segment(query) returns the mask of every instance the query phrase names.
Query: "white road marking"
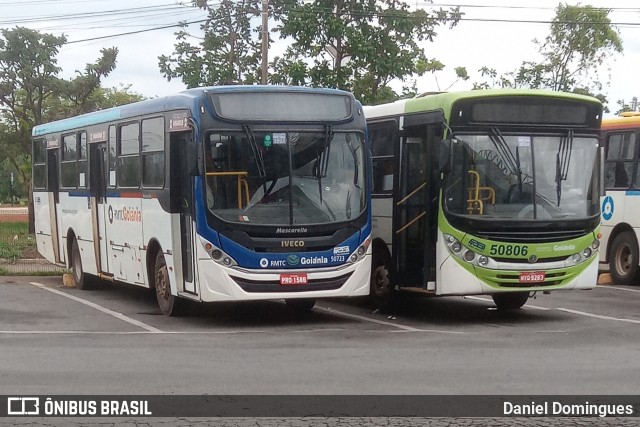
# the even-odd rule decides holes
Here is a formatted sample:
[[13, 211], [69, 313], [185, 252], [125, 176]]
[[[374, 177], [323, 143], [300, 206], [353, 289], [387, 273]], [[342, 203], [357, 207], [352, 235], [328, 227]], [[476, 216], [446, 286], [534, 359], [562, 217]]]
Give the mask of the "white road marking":
[[359, 315], [348, 313], [338, 310], [332, 308], [328, 308], [316, 306], [315, 309], [317, 309], [343, 317], [387, 326], [393, 327], [408, 332], [433, 332], [447, 334], [465, 334], [465, 332], [457, 331], [450, 331], [431, 329], [422, 329], [396, 323], [375, 319]]
[[640, 324], [640, 320], [629, 319], [621, 318], [617, 318], [609, 316], [601, 315], [585, 312], [564, 308], [557, 308], [556, 310], [562, 311], [570, 313], [598, 319], [616, 321], [636, 324]]
[[600, 285], [596, 286], [599, 288], [610, 289], [620, 290], [622, 291], [631, 292], [640, 293], [640, 289], [635, 289], [623, 288], [614, 286], [604, 285]]
[[156, 333], [161, 333], [163, 331], [145, 323], [129, 317], [121, 313], [106, 308], [94, 303], [52, 288], [47, 287], [37, 282], [29, 282], [34, 286], [53, 293], [86, 305], [118, 319], [139, 327], [144, 329], [149, 332]]
[[[549, 311], [553, 309], [534, 305], [532, 305], [528, 303], [523, 306], [523, 308], [527, 309], [528, 308], [540, 310], [545, 311]], [[466, 296], [463, 298], [468, 299], [476, 300], [486, 302], [493, 302], [493, 300], [489, 298], [478, 297], [472, 296]]]

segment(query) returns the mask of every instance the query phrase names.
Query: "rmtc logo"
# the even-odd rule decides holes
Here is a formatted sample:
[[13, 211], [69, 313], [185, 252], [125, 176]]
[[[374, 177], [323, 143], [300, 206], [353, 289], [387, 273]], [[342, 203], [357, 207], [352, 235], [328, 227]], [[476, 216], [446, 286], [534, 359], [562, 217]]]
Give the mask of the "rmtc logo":
[[287, 257], [287, 263], [292, 266], [295, 266], [299, 264], [300, 262], [300, 258], [296, 255], [290, 255], [288, 256]]
[[285, 241], [281, 241], [281, 246], [284, 247], [304, 247], [305, 244], [304, 241], [298, 240], [299, 241], [293, 240], [289, 240]]
[[108, 217], [111, 224], [114, 220], [118, 221], [137, 222], [142, 222], [140, 209], [136, 207], [130, 208], [125, 207], [121, 209], [114, 209], [110, 205], [108, 211]]
[[479, 251], [483, 251], [486, 249], [486, 245], [474, 239], [470, 239], [472, 240], [469, 240], [468, 245], [479, 250]]

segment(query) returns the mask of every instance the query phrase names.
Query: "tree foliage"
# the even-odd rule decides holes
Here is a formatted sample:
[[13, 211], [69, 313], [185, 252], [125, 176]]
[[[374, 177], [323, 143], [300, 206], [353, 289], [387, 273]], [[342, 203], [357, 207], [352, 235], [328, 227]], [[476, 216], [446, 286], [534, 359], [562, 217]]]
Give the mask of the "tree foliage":
[[207, 11], [208, 19], [200, 26], [205, 36], [196, 43], [191, 42], [192, 37], [185, 27], [176, 34], [177, 42], [174, 46], [174, 53], [170, 56], [163, 55], [159, 57], [160, 72], [169, 80], [179, 78], [189, 87], [205, 86], [221, 84], [253, 84], [259, 81], [259, 66], [261, 57], [260, 46], [260, 28], [253, 26], [252, 19], [259, 15], [259, 0], [223, 0], [214, 7], [203, 0], [192, 0], [193, 5]]
[[[77, 72], [77, 76], [70, 80], [64, 80], [58, 76], [61, 70], [57, 63], [56, 57], [60, 48], [67, 41], [63, 35], [59, 37], [23, 27], [12, 29], [2, 29], [0, 33], [0, 156], [8, 161], [12, 170], [19, 173], [17, 179], [20, 185], [29, 188], [31, 180], [30, 170], [31, 132], [34, 126], [48, 121], [93, 110], [99, 108], [96, 102], [96, 91], [100, 86], [101, 79], [106, 76], [114, 69], [118, 51], [114, 48], [102, 50], [100, 58], [94, 63], [88, 64], [83, 72]], [[32, 209], [30, 209], [30, 227], [33, 227]]]
[[284, 55], [275, 58], [272, 63], [273, 73], [271, 77], [272, 83], [299, 84], [339, 88], [353, 91], [355, 95], [365, 103], [383, 102], [396, 95], [388, 86], [393, 79], [403, 80], [426, 70], [419, 70], [419, 65], [430, 62], [419, 42], [430, 41], [437, 35], [436, 28], [443, 24], [456, 25], [461, 15], [457, 8], [429, 13], [423, 9], [412, 10], [407, 2], [392, 0], [316, 0], [309, 2], [302, 0], [275, 0], [275, 16], [280, 22], [278, 29], [281, 38], [292, 41]]
[[544, 41], [534, 40], [542, 59], [524, 61], [518, 69], [499, 76], [496, 70], [488, 67], [483, 67], [479, 70], [485, 81], [475, 84], [475, 88], [500, 87], [523, 87], [593, 94], [599, 92], [603, 86], [598, 73], [601, 67], [607, 64], [614, 54], [622, 52], [623, 48], [617, 29], [612, 25], [608, 15], [611, 10], [589, 6], [560, 4], [556, 10], [556, 15], [551, 24], [549, 33]]

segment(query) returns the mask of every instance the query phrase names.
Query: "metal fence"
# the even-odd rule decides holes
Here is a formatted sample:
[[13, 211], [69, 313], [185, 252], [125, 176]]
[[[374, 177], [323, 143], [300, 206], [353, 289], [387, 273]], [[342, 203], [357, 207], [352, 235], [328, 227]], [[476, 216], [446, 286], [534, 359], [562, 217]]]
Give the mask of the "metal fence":
[[61, 274], [65, 271], [65, 269], [50, 263], [46, 260], [37, 252], [35, 236], [28, 233], [28, 214], [26, 208], [22, 207], [0, 207], [0, 275]]

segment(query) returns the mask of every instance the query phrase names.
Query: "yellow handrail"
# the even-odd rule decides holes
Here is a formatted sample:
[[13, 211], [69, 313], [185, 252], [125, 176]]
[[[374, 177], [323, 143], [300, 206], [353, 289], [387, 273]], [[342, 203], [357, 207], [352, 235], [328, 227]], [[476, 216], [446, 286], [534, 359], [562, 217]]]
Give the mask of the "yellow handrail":
[[249, 203], [249, 188], [247, 178], [249, 172], [243, 171], [229, 171], [225, 172], [208, 172], [204, 174], [208, 177], [231, 177], [235, 176], [237, 180], [237, 189], [238, 209], [242, 209], [242, 190], [245, 189], [245, 194], [246, 205], [250, 204]]
[[478, 172], [474, 170], [469, 170], [468, 173], [471, 177], [472, 184], [468, 191], [467, 210], [468, 214], [472, 214], [477, 209], [479, 214], [483, 215], [484, 203], [489, 200], [490, 204], [495, 204], [496, 194], [495, 190], [491, 187], [480, 186], [480, 176]]
[[425, 187], [427, 183], [425, 181], [424, 183], [420, 185], [410, 193], [401, 200], [397, 202], [397, 206], [399, 206], [404, 203], [410, 198], [417, 193], [423, 188]]

